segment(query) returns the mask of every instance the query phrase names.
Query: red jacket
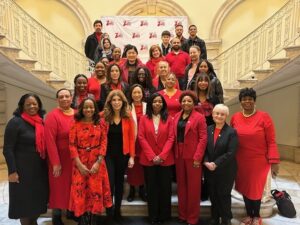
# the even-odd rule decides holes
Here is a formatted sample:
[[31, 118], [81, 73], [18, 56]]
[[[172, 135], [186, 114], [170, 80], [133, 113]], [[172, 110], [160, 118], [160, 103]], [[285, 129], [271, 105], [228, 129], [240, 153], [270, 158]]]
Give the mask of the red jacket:
[[190, 56], [185, 52], [181, 50], [180, 50], [178, 54], [175, 54], [173, 51], [167, 54], [166, 56], [166, 60], [169, 64], [171, 72], [172, 72], [177, 76], [175, 77], [180, 78], [184, 77], [185, 71], [186, 66], [190, 63]]
[[[193, 110], [190, 115], [185, 128], [183, 156], [181, 157], [184, 159], [189, 159], [198, 160], [202, 161], [202, 159], [204, 155], [207, 143], [207, 129], [205, 117], [199, 113], [197, 111]], [[173, 125], [175, 136], [175, 140], [177, 140], [177, 128], [178, 122], [182, 114], [182, 110], [181, 112], [177, 113], [174, 118], [174, 127]], [[179, 157], [177, 144], [175, 144], [175, 157], [177, 158]]]
[[155, 156], [159, 156], [163, 161], [160, 165], [165, 166], [174, 165], [174, 156], [173, 147], [174, 141], [173, 122], [170, 116], [165, 123], [160, 121], [158, 129], [158, 135], [155, 134], [153, 120], [148, 118], [147, 115], [141, 117], [139, 124], [139, 129], [138, 136], [141, 148], [140, 159], [140, 164], [147, 166], [153, 166], [153, 160]]
[[[131, 118], [122, 118], [122, 126], [123, 144], [123, 154], [125, 155], [129, 154], [132, 157], [136, 156], [135, 155], [135, 125], [133, 120], [131, 116], [129, 117]], [[108, 123], [107, 129], [107, 133], [108, 133], [109, 125]], [[103, 113], [102, 114], [103, 116]]]

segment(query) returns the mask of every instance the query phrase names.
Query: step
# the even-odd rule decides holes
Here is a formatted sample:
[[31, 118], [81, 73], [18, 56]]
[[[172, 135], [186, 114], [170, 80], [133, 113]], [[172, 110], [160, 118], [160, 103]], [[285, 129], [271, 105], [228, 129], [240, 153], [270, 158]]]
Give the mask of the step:
[[38, 78], [39, 79], [45, 82], [50, 79], [50, 75], [52, 71], [50, 70], [31, 70], [32, 74]]
[[17, 59], [19, 57], [19, 53], [21, 50], [21, 49], [13, 47], [1, 46], [0, 47], [0, 51], [4, 53], [7, 57], [13, 60]]
[[258, 81], [259, 82], [265, 79], [273, 73], [275, 71], [272, 69], [257, 69], [252, 71], [255, 73], [255, 77]]
[[22, 67], [29, 71], [33, 70], [35, 67], [35, 65], [37, 61], [35, 60], [27, 59], [23, 59], [17, 58], [16, 61], [20, 64], [21, 64]]
[[243, 88], [250, 87], [248, 88], [252, 87], [258, 83], [258, 79], [254, 79], [256, 78], [252, 79], [242, 79], [238, 80], [240, 88]]
[[292, 59], [300, 55], [300, 46], [288, 46], [290, 47], [285, 47], [284, 49], [286, 52], [286, 57]]
[[60, 88], [65, 88], [64, 83], [65, 85], [66, 80], [60, 80], [48, 79], [46, 82], [52, 87], [56, 89], [57, 90], [62, 89]]
[[1, 34], [0, 35], [0, 45], [1, 45], [5, 46], [6, 44], [5, 35]]
[[238, 96], [241, 89], [242, 88], [224, 88], [225, 95], [229, 97], [230, 98], [236, 97]]
[[274, 70], [275, 71], [279, 70], [282, 66], [283, 67], [290, 59], [286, 57], [285, 58], [269, 59], [268, 61], [270, 64], [270, 68]]

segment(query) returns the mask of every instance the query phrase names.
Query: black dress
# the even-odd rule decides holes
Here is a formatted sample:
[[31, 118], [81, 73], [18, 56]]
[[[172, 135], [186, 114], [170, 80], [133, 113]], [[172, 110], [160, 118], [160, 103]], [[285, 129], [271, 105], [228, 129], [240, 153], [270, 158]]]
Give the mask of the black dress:
[[41, 158], [35, 147], [35, 128], [25, 121], [20, 117], [13, 117], [8, 123], [5, 130], [3, 154], [4, 154], [7, 164], [9, 174], [17, 172], [19, 176], [19, 183], [9, 183], [9, 218], [13, 219], [17, 219], [25, 217], [34, 217], [46, 212], [47, 211], [48, 195], [48, 183], [47, 166], [46, 161]]

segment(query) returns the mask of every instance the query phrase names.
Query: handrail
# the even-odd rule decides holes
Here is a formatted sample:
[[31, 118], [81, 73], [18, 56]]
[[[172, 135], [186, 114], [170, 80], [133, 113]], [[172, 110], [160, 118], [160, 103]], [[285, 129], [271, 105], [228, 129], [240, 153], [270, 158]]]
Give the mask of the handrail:
[[299, 38], [300, 14], [300, 0], [289, 0], [283, 7], [256, 29], [241, 40], [225, 51], [220, 54], [212, 60], [217, 66], [219, 78], [226, 87], [233, 87], [237, 81], [239, 79], [248, 74], [253, 70], [258, 68], [262, 68], [267, 61], [276, 55], [286, 47], [294, 43], [297, 38]]
[[33, 18], [12, 0], [0, 0], [0, 34], [4, 35], [8, 39], [10, 47], [16, 47], [22, 49], [23, 52], [31, 58], [39, 62], [41, 69], [50, 70], [62, 79], [64, 79], [72, 83], [74, 75], [81, 73], [87, 74], [90, 70], [89, 65], [89, 60], [81, 53], [70, 46], [52, 33]]

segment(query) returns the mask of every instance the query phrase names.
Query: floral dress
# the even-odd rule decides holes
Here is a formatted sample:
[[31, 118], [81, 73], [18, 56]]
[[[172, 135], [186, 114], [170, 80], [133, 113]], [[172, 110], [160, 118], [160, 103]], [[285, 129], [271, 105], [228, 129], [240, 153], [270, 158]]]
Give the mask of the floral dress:
[[[99, 170], [96, 174], [89, 174], [85, 176], [82, 175], [76, 165], [73, 162], [72, 179], [70, 198], [69, 209], [74, 212], [77, 217], [87, 212], [91, 212], [93, 214], [100, 214], [107, 208], [112, 206], [112, 202], [109, 181], [105, 160], [102, 160]], [[103, 156], [106, 154], [107, 138], [107, 130], [106, 125], [102, 120], [99, 124], [79, 122], [75, 122], [70, 130], [69, 143], [72, 160], [78, 156], [80, 160], [89, 170], [97, 160], [99, 155]]]

